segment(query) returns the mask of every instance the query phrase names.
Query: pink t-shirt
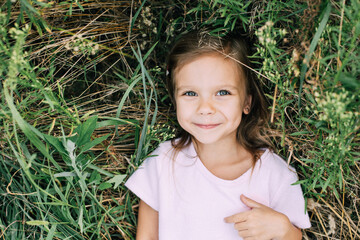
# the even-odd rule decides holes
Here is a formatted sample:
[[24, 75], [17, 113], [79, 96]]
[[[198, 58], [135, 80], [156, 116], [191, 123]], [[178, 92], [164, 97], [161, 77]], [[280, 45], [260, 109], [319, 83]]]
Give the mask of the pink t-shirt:
[[299, 180], [293, 168], [289, 167], [283, 159], [269, 150], [266, 150], [251, 173], [251, 169], [235, 180], [225, 180], [217, 177], [208, 170], [197, 156], [193, 144], [178, 153], [176, 160], [174, 162], [171, 142], [169, 141], [161, 144], [152, 154], [135, 172], [125, 184], [131, 191], [159, 213], [159, 239], [168, 240], [196, 240], [241, 239], [231, 223], [224, 223], [224, 218], [250, 209], [240, 201], [240, 195], [242, 194], [277, 211], [286, 215], [294, 225], [300, 228], [310, 228], [309, 216], [305, 213], [304, 199], [300, 185], [290, 185]]

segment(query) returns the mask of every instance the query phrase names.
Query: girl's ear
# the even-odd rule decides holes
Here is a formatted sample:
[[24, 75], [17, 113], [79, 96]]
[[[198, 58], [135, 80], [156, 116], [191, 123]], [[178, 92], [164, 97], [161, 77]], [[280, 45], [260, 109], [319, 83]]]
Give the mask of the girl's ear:
[[246, 115], [250, 113], [252, 98], [252, 97], [250, 94], [245, 100], [245, 106], [243, 110], [244, 114], [246, 114]]

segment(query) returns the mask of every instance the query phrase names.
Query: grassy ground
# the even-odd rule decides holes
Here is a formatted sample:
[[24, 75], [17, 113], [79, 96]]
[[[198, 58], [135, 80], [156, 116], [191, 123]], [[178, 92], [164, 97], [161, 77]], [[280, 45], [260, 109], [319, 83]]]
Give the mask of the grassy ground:
[[0, 127], [0, 239], [133, 239], [136, 227], [137, 200], [123, 185], [124, 181], [159, 143], [174, 137], [176, 124], [168, 95], [164, 89], [165, 59], [167, 50], [179, 34], [196, 26], [210, 26], [220, 34], [239, 30], [246, 31], [256, 39], [253, 60], [270, 103], [271, 118], [269, 132], [281, 155], [298, 170], [313, 228], [304, 231], [304, 239], [360, 239], [359, 167], [359, 105], [360, 81], [359, 64], [360, 4], [357, 0], [327, 1], [314, 0], [304, 1], [252, 1], [245, 3], [238, 1], [118, 1], [72, 0], [64, 1], [8, 0], [0, 3], [0, 76], [1, 80]]

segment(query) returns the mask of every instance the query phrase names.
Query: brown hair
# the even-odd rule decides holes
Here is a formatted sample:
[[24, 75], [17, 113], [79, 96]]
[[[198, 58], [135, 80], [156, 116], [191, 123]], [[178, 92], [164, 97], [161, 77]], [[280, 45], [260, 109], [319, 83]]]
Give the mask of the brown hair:
[[[222, 54], [236, 62], [238, 68], [243, 77], [247, 95], [252, 97], [251, 105], [249, 114], [243, 114], [242, 119], [237, 131], [237, 141], [248, 151], [253, 155], [253, 164], [255, 164], [259, 157], [261, 152], [260, 148], [271, 148], [271, 144], [265, 134], [265, 125], [267, 124], [269, 115], [267, 109], [268, 105], [263, 93], [259, 85], [258, 78], [252, 69], [248, 58], [249, 50], [246, 37], [241, 35], [229, 34], [224, 37], [212, 36], [207, 30], [197, 30], [183, 35], [175, 44], [169, 54], [167, 61], [167, 69], [166, 84], [170, 97], [176, 109], [175, 95], [176, 83], [175, 79], [176, 71], [187, 63], [202, 55], [214, 53]], [[172, 145], [177, 152], [189, 145], [191, 141], [192, 136], [179, 126], [180, 130], [177, 135], [176, 140], [172, 138]]]

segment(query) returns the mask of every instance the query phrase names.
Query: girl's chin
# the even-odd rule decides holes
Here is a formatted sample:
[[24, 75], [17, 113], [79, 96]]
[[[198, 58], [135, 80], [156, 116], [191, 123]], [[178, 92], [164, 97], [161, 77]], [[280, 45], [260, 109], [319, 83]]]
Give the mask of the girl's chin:
[[198, 144], [202, 144], [207, 145], [215, 144], [219, 143], [220, 139], [216, 138], [213, 138], [209, 136], [199, 136], [193, 135], [195, 140]]
[[215, 148], [217, 144], [230, 144], [237, 143], [236, 136], [236, 134], [228, 134], [222, 135], [211, 133], [206, 134], [202, 134], [194, 133], [196, 134], [191, 133], [191, 136], [192, 134], [194, 140], [199, 144], [210, 145], [214, 145]]

